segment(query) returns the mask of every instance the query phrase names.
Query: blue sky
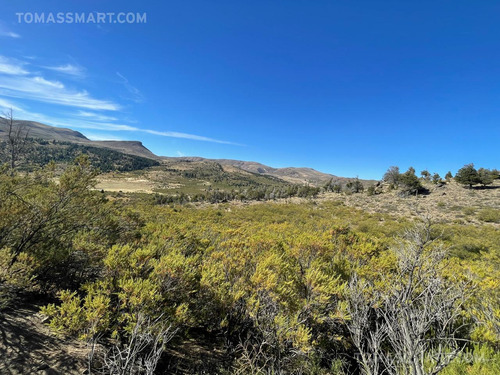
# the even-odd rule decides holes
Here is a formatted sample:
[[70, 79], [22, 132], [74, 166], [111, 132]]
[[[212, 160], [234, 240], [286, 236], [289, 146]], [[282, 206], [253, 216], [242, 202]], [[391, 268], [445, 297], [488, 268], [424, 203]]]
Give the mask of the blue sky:
[[[486, 1], [255, 1], [17, 1], [0, 2], [0, 110], [12, 107], [16, 117], [75, 129], [94, 139], [140, 140], [156, 154], [171, 156], [187, 155], [258, 161], [275, 167], [306, 166], [337, 175], [379, 179], [390, 165], [399, 165], [403, 171], [410, 166], [443, 174], [470, 162], [489, 168], [500, 168], [500, 2]], [[146, 23], [29, 23], [15, 13], [76, 12], [146, 12]]]

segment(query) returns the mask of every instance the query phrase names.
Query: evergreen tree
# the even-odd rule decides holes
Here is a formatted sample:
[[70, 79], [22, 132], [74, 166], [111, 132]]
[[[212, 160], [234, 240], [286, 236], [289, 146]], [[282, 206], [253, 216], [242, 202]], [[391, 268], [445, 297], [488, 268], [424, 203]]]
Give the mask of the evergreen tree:
[[364, 187], [357, 177], [354, 181], [351, 181], [346, 184], [346, 188], [352, 192], [353, 193], [358, 193], [363, 191], [364, 189]]
[[428, 170], [423, 170], [422, 172], [421, 170], [421, 175], [424, 180], [429, 181], [430, 181], [431, 174], [430, 173]]
[[438, 173], [434, 173], [434, 175], [432, 177], [432, 181], [434, 184], [438, 184], [438, 183], [442, 182], [440, 175]]
[[416, 193], [422, 189], [422, 187], [420, 181], [416, 175], [415, 174], [415, 169], [411, 166], [405, 173], [401, 174], [400, 178], [401, 186], [402, 184], [404, 190], [403, 191], [407, 193]]
[[489, 170], [484, 168], [480, 168], [478, 171], [479, 180], [482, 185], [485, 186], [493, 183], [494, 178], [492, 172]]
[[493, 169], [491, 172], [491, 174], [494, 180], [495, 179], [500, 179], [500, 171], [496, 169]]
[[463, 185], [468, 185], [470, 189], [474, 185], [480, 183], [480, 180], [479, 175], [477, 171], [474, 167], [474, 164], [468, 164], [463, 167], [459, 170], [455, 176], [455, 180], [459, 183]]

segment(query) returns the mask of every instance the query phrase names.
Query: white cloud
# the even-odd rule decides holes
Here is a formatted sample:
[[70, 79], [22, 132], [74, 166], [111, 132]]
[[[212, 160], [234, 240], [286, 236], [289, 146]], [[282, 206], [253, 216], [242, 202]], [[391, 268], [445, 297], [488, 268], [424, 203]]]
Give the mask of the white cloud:
[[223, 144], [240, 145], [235, 143], [227, 141], [219, 140], [203, 136], [195, 135], [186, 133], [170, 131], [163, 131], [149, 130], [145, 129], [140, 131], [142, 131], [150, 134], [163, 136], [167, 137], [187, 139], [193, 140], [210, 142]]
[[84, 74], [84, 69], [78, 66], [70, 64], [64, 64], [66, 65], [50, 66], [44, 66], [45, 69], [51, 70], [60, 73], [66, 74], [72, 76], [78, 77], [82, 77], [86, 74]]
[[11, 97], [28, 99], [68, 106], [97, 110], [101, 110], [118, 111], [121, 107], [112, 101], [95, 99], [86, 91], [77, 91], [66, 88], [60, 81], [50, 81], [38, 76], [33, 77], [25, 76], [4, 76], [0, 81], [0, 95]]
[[[0, 98], [0, 108], [6, 105], [6, 109], [11, 108], [17, 111], [16, 118], [21, 119], [35, 121], [58, 127], [104, 131], [119, 132], [141, 132], [165, 137], [186, 139], [209, 142], [224, 144], [239, 145], [239, 144], [197, 135], [185, 133], [166, 131], [157, 131], [149, 129], [144, 129], [129, 125], [109, 122], [102, 122], [71, 117], [61, 118], [48, 116], [38, 113], [30, 112], [22, 108], [13, 106], [12, 103], [6, 101]], [[107, 136], [108, 140], [120, 140], [119, 136]], [[84, 113], [93, 114], [90, 112], [81, 112], [79, 113]], [[85, 132], [86, 135], [96, 133], [89, 133]]]
[[13, 59], [10, 59], [6, 57], [0, 55], [0, 74], [15, 75], [26, 75], [30, 73], [23, 68], [24, 63], [18, 61]]
[[116, 72], [117, 76], [121, 78], [121, 82], [125, 87], [127, 90], [131, 95], [132, 96], [128, 98], [137, 103], [143, 102], [144, 101], [144, 97], [142, 93], [135, 87], [129, 83], [128, 79], [118, 72]]
[[108, 116], [97, 113], [85, 111], [80, 110], [76, 115], [80, 117], [86, 118], [90, 118], [94, 120], [101, 121], [115, 121], [119, 120], [116, 117]]
[[22, 37], [18, 34], [14, 32], [8, 31], [0, 31], [0, 36], [3, 36], [13, 38], [20, 38]]
[[14, 111], [22, 111], [22, 110], [18, 105], [14, 103], [1, 98], [0, 99], [0, 111], [4, 112], [5, 111], [12, 109]]
[[[87, 91], [69, 88], [61, 81], [45, 79], [41, 74], [26, 69], [30, 64], [5, 57], [0, 55], [0, 110], [12, 108], [16, 113], [16, 118], [41, 122], [53, 126], [114, 132], [140, 132], [159, 136], [225, 144], [239, 145], [235, 143], [198, 135], [173, 131], [160, 131], [149, 129], [144, 129], [124, 123], [119, 123], [119, 118], [102, 114], [98, 111], [119, 111], [122, 107], [113, 101], [97, 99], [91, 96]], [[15, 103], [1, 97], [16, 98], [77, 108], [81, 109], [75, 113], [61, 117], [53, 117], [27, 110]], [[124, 76], [117, 72], [123, 84], [132, 96], [131, 100], [138, 102], [144, 99], [142, 93], [130, 83]], [[45, 68], [71, 75], [79, 74], [80, 68], [68, 64]]]
[[57, 81], [51, 81], [47, 80], [42, 77], [38, 76], [32, 77], [32, 79], [33, 82], [42, 86], [49, 86], [50, 88], [63, 89], [65, 88], [63, 84], [61, 82]]
[[[49, 80], [35, 73], [25, 69], [26, 63], [0, 55], [0, 95], [10, 97], [34, 100], [68, 106], [98, 110], [107, 110], [114, 111], [119, 110], [121, 106], [109, 100], [102, 100], [93, 98], [86, 90], [73, 90], [66, 88], [64, 84], [58, 81]], [[61, 66], [63, 70], [76, 72], [71, 64], [65, 66]]]

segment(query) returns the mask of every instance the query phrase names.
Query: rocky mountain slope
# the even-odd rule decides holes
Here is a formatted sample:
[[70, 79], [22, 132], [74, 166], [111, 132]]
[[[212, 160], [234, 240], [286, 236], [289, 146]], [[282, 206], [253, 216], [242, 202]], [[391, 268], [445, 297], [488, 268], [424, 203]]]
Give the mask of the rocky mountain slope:
[[[28, 136], [31, 138], [47, 140], [52, 140], [82, 144], [88, 146], [107, 148], [127, 154], [144, 157], [152, 159], [158, 159], [158, 157], [145, 147], [144, 147], [140, 141], [92, 141], [79, 132], [71, 129], [55, 127], [37, 122], [21, 120], [14, 120], [14, 127], [23, 127], [23, 133], [28, 132]], [[8, 135], [8, 124], [5, 120], [0, 122], [0, 139], [5, 139]]]
[[[79, 132], [71, 129], [55, 127], [33, 121], [15, 120], [13, 124], [17, 127], [21, 126], [24, 132], [28, 132], [29, 137], [44, 140], [54, 140], [60, 142], [68, 142], [86, 146], [102, 148], [113, 150], [124, 154], [133, 155], [165, 162], [171, 165], [173, 163], [183, 163], [187, 161], [196, 162], [208, 161], [217, 163], [225, 167], [232, 167], [246, 172], [278, 178], [287, 182], [297, 184], [310, 184], [316, 186], [320, 186], [331, 180], [342, 183], [352, 180], [351, 178], [340, 177], [315, 170], [311, 168], [299, 168], [295, 167], [279, 168], [274, 168], [257, 162], [226, 159], [207, 159], [200, 157], [171, 157], [157, 156], [149, 150], [139, 141], [94, 141], [89, 139]], [[8, 132], [8, 123], [4, 119], [0, 119], [0, 140], [6, 139]]]

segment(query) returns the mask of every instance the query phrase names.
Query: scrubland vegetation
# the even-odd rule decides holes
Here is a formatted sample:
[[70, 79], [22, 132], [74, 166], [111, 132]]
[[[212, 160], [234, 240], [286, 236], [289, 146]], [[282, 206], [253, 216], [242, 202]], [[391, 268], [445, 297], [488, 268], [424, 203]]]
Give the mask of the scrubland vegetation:
[[[83, 153], [87, 155], [92, 166], [102, 172], [118, 171], [121, 172], [140, 170], [150, 167], [159, 165], [159, 162], [148, 158], [132, 155], [124, 154], [120, 152], [109, 149], [76, 144], [62, 141], [27, 138], [24, 143], [22, 155], [19, 156], [23, 162], [21, 166], [23, 170], [32, 171], [53, 162], [59, 164], [69, 164], [79, 155]], [[8, 153], [4, 153], [0, 152], [0, 163], [5, 163], [11, 161], [12, 156]], [[8, 149], [7, 141], [0, 141], [0, 149]]]
[[[298, 203], [273, 202], [244, 206], [227, 203], [200, 206], [189, 203], [160, 202], [148, 195], [139, 199], [116, 199], [94, 188], [97, 174], [86, 157], [80, 157], [61, 175], [55, 175], [53, 163], [36, 173], [13, 173], [5, 166], [0, 173], [0, 301], [4, 312], [36, 297], [45, 301], [41, 311], [53, 333], [61, 337], [75, 337], [88, 344], [87, 373], [125, 374], [146, 373], [292, 374], [497, 374], [500, 370], [499, 340], [500, 330], [500, 235], [497, 208], [486, 208], [468, 213], [482, 217], [481, 225], [445, 221], [430, 223], [425, 217], [405, 218], [347, 207], [339, 200], [311, 200]], [[394, 190], [416, 192], [427, 183], [411, 170], [391, 181]], [[179, 354], [194, 344], [205, 350], [201, 363]], [[351, 181], [346, 194], [374, 197]]]

